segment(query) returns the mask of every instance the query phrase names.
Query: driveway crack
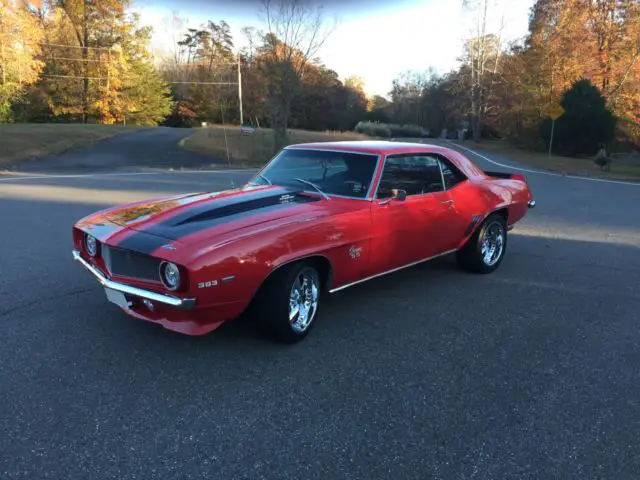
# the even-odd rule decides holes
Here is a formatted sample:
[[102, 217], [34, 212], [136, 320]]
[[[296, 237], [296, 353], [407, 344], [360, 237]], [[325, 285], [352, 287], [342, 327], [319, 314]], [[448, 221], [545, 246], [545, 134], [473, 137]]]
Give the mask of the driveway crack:
[[20, 310], [25, 309], [38, 304], [52, 300], [69, 297], [75, 295], [91, 292], [91, 291], [95, 290], [95, 286], [94, 288], [87, 288], [64, 293], [58, 295], [40, 298], [32, 301], [22, 303], [14, 307], [4, 310], [0, 310], [0, 317], [4, 317], [10, 314]]

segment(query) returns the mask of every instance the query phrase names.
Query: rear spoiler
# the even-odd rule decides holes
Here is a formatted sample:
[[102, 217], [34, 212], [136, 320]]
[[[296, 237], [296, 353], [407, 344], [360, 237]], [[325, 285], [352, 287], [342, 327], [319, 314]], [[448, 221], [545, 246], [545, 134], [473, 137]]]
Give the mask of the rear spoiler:
[[519, 173], [496, 172], [494, 171], [484, 171], [484, 174], [490, 177], [504, 179], [518, 180], [527, 183], [525, 176]]

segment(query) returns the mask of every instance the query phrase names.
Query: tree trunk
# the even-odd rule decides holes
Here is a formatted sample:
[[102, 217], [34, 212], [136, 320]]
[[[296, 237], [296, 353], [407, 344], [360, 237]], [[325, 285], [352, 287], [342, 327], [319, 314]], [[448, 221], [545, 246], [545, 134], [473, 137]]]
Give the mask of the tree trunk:
[[599, 65], [602, 77], [601, 86], [601, 90], [604, 95], [606, 95], [608, 89], [609, 83], [609, 68], [608, 53], [607, 48], [608, 42], [606, 38], [604, 38], [600, 41], [598, 55], [599, 61]]
[[89, 34], [88, 27], [88, 17], [87, 6], [88, 0], [84, 0], [83, 36], [83, 43], [82, 56], [84, 65], [83, 94], [83, 107], [82, 120], [84, 124], [88, 123], [89, 105], [89, 94], [88, 61], [88, 38]]
[[0, 14], [0, 68], [2, 71], [2, 84], [4, 85], [6, 82], [6, 70], [5, 53], [4, 30], [4, 14]]
[[4, 85], [6, 82], [6, 73], [5, 52], [5, 47], [4, 42], [0, 37], [0, 67], [2, 70], [2, 84]]
[[273, 125], [272, 125], [274, 136], [274, 153], [276, 153], [289, 144], [288, 130], [289, 106], [289, 102], [285, 101], [278, 102], [273, 111], [275, 114], [273, 120]]
[[286, 122], [281, 121], [276, 125], [274, 125], [274, 154], [278, 152], [283, 148], [288, 145], [289, 141], [287, 127]]
[[480, 142], [481, 136], [482, 125], [482, 121], [479, 114], [475, 114], [472, 119], [472, 126], [473, 138], [474, 142]]

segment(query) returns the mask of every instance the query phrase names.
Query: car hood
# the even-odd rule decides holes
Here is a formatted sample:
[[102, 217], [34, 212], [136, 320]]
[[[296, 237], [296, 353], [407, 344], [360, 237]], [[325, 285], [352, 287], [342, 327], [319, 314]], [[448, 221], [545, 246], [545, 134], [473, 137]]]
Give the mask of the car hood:
[[112, 209], [102, 215], [110, 222], [145, 235], [145, 237], [153, 236], [182, 243], [191, 243], [202, 238], [202, 234], [210, 235], [226, 233], [264, 223], [278, 220], [302, 213], [300, 208], [311, 203], [319, 203], [323, 201], [317, 197], [301, 194], [302, 190], [277, 186], [247, 186], [237, 189], [211, 193], [194, 193], [142, 202]]

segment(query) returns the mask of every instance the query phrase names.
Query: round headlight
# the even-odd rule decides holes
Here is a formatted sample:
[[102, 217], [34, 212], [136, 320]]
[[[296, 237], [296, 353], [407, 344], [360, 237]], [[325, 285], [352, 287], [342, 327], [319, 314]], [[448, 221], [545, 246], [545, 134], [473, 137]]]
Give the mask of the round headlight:
[[162, 262], [160, 266], [160, 278], [163, 284], [167, 289], [171, 290], [175, 290], [179, 287], [180, 283], [180, 273], [178, 267], [174, 264], [170, 262]]
[[97, 254], [97, 242], [96, 238], [91, 235], [87, 234], [85, 238], [85, 244], [87, 252], [93, 257]]

